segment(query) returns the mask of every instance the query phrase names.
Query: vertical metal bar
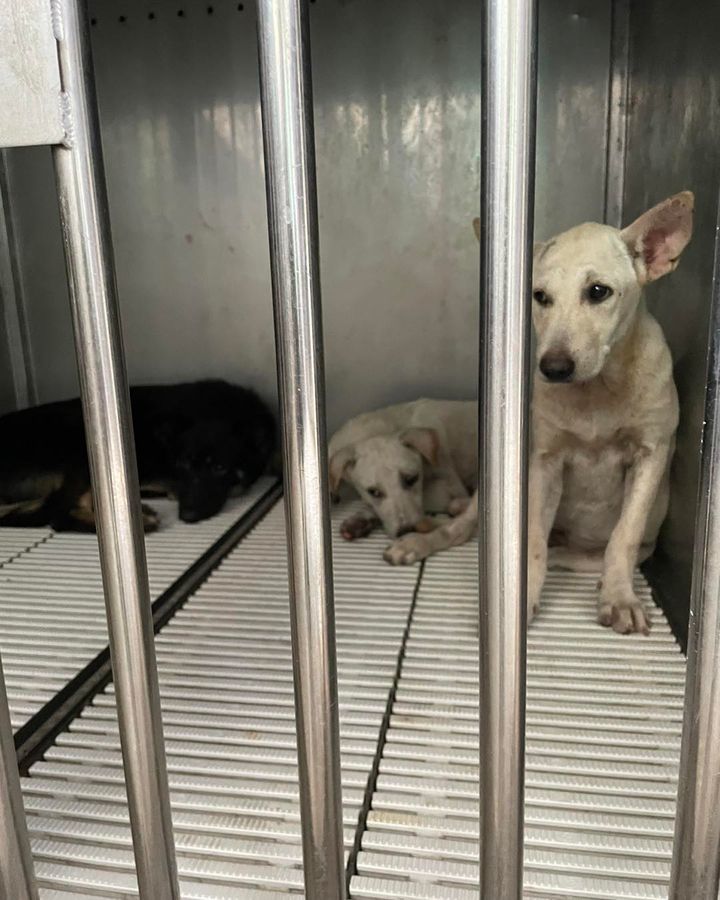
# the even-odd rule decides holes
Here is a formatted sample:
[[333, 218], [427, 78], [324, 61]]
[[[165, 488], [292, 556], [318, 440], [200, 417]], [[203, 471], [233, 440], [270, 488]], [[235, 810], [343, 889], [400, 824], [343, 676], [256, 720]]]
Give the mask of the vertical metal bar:
[[136, 460], [116, 290], [110, 228], [87, 17], [80, 0], [54, 0], [53, 10], [66, 112], [66, 144], [53, 150], [92, 482], [110, 639], [110, 647], [140, 897], [146, 900], [175, 900], [179, 898], [164, 748]]
[[685, 694], [684, 719], [670, 894], [670, 900], [717, 900], [720, 881], [720, 218], [716, 235], [715, 265], [701, 470], [696, 527], [688, 644], [688, 663]]
[[534, 0], [487, 0], [483, 5], [482, 137], [481, 342], [480, 387], [481, 428], [479, 486], [480, 680], [480, 800], [481, 868], [480, 897], [484, 900], [518, 900], [522, 894], [525, 717], [527, 486], [530, 314], [536, 94], [536, 12]]
[[16, 405], [19, 410], [37, 401], [32, 355], [29, 343], [21, 277], [18, 267], [18, 249], [15, 234], [7, 150], [0, 150], [0, 292], [2, 296], [3, 313], [8, 342]]
[[258, 20], [261, 92], [278, 372], [283, 424], [284, 465], [297, 733], [305, 884], [307, 900], [334, 900], [345, 897], [335, 635], [327, 473], [317, 214], [308, 17], [306, 0], [258, 0]]
[[2, 666], [0, 660], [0, 899], [5, 900], [37, 900], [38, 893], [35, 881], [31, 851], [28, 836], [10, 716]]
[[608, 99], [607, 142], [605, 174], [604, 223], [620, 228], [623, 223], [623, 210], [627, 135], [630, 50], [630, 0], [613, 0], [611, 16], [611, 35], [610, 68]]

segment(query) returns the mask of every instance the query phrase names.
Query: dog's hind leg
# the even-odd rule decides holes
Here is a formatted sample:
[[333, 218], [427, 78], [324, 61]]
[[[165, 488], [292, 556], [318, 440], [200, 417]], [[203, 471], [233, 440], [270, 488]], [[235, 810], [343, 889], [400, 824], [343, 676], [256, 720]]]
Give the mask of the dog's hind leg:
[[53, 512], [47, 502], [47, 498], [38, 498], [40, 499], [15, 505], [0, 511], [0, 527], [25, 527], [30, 528], [48, 526]]
[[576, 572], [583, 572], [600, 574], [603, 568], [604, 554], [604, 549], [595, 551], [589, 551], [563, 546], [550, 546], [548, 552], [547, 569], [558, 568]]
[[455, 497], [448, 505], [448, 514], [453, 517], [457, 517], [466, 511], [471, 502], [471, 497]]

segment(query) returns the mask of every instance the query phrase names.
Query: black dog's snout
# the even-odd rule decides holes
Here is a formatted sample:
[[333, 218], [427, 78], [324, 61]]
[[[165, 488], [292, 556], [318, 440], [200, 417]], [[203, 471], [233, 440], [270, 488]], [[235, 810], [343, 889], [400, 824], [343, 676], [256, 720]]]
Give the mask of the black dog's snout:
[[195, 509], [185, 507], [180, 509], [179, 513], [179, 517], [183, 522], [190, 523], [195, 523], [207, 517], [200, 511]]
[[398, 527], [397, 532], [397, 536], [400, 537], [404, 535], [414, 531], [414, 526], [410, 524], [406, 525], [402, 525]]
[[575, 370], [575, 365], [574, 361], [567, 353], [554, 351], [549, 351], [543, 355], [539, 363], [540, 370], [547, 380], [553, 382], [566, 382], [571, 380]]

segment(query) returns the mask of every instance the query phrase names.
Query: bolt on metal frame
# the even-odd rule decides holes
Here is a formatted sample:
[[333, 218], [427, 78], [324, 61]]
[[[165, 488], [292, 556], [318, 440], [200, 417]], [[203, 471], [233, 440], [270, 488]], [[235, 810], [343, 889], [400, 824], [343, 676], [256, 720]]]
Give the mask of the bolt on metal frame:
[[716, 239], [716, 251], [706, 389], [705, 423], [702, 441], [702, 459], [697, 512], [688, 642], [684, 716], [670, 891], [669, 900], [717, 900], [720, 883], [720, 244]]
[[261, 94], [278, 375], [283, 425], [284, 470], [296, 718], [305, 887], [307, 900], [343, 900], [345, 885], [337, 679], [324, 394], [324, 376], [318, 252], [318, 236], [308, 12], [306, 0], [258, 0], [258, 24]]
[[526, 561], [530, 319], [536, 92], [536, 10], [534, 0], [488, 0], [483, 4], [481, 304], [480, 404], [479, 505], [480, 695], [480, 896], [486, 900], [517, 900], [522, 896], [523, 850], [526, 641]]

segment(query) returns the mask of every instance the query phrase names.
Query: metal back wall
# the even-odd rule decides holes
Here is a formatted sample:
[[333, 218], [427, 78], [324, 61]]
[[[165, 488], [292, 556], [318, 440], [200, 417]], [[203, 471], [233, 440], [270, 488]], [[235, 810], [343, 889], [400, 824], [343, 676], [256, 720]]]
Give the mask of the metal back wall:
[[[479, 146], [480, 8], [475, 0], [319, 0], [311, 6], [329, 427], [364, 409], [421, 395], [473, 396], [477, 383], [478, 246], [469, 223], [479, 210]], [[254, 4], [214, 0], [210, 4], [139, 0], [97, 1], [92, 5], [94, 46], [119, 285], [131, 380], [157, 381], [220, 375], [254, 384], [267, 398], [275, 397], [275, 374], [260, 123]], [[610, 27], [610, 6], [597, 0], [545, 0], [541, 3], [537, 231], [541, 238], [584, 219], [601, 217], [603, 205]], [[60, 240], [48, 152], [31, 150], [11, 153], [10, 169], [25, 300], [38, 396], [41, 402], [75, 393], [76, 381]]]
[[677, 603], [676, 609], [666, 609], [677, 627], [686, 627], [692, 560], [695, 508], [699, 470], [699, 447], [704, 415], [706, 363], [720, 166], [720, 62], [716, 47], [720, 26], [720, 6], [712, 0], [699, 0], [689, 8], [667, 0], [631, 4], [631, 72], [625, 195], [625, 215], [628, 220], [673, 193], [686, 188], [695, 191], [696, 211], [694, 236], [675, 273], [648, 289], [649, 306], [663, 326], [675, 359], [675, 376], [680, 395], [681, 419], [673, 471], [670, 511], [661, 536], [655, 579], [667, 603]]

